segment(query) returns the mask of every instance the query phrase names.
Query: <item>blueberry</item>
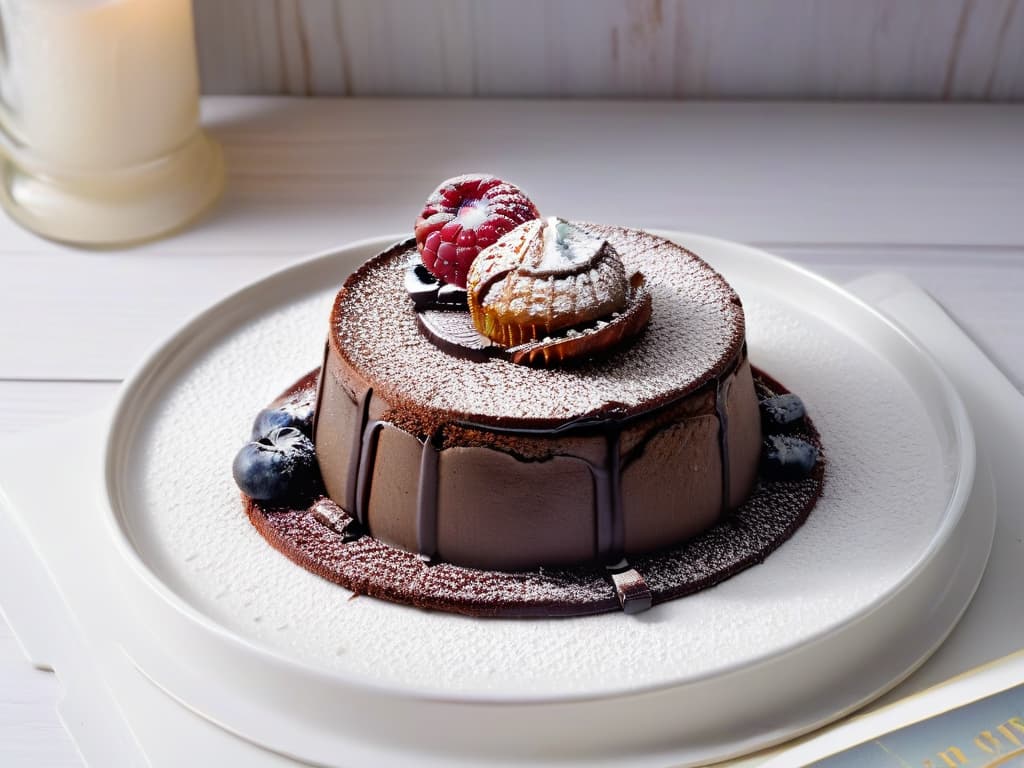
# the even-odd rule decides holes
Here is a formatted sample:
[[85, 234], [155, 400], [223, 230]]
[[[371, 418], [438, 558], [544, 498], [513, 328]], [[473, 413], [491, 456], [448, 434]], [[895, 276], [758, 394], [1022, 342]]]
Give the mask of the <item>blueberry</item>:
[[807, 477], [813, 470], [818, 458], [818, 449], [807, 441], [797, 437], [785, 435], [770, 435], [764, 442], [761, 463], [762, 472], [769, 480], [797, 480]]
[[257, 441], [268, 435], [275, 429], [286, 427], [294, 427], [310, 438], [312, 434], [314, 405], [312, 400], [286, 403], [276, 408], [271, 408], [260, 411], [253, 423], [250, 440]]
[[317, 468], [314, 446], [311, 440], [295, 427], [278, 427], [260, 439], [246, 444], [237, 454], [232, 467], [233, 476], [239, 488], [247, 495], [254, 499], [264, 501], [281, 501], [300, 498], [311, 493], [316, 484]]
[[773, 433], [787, 431], [803, 421], [806, 415], [805, 407], [801, 399], [796, 394], [786, 394], [768, 398], [760, 402], [761, 417], [763, 426], [766, 432]]

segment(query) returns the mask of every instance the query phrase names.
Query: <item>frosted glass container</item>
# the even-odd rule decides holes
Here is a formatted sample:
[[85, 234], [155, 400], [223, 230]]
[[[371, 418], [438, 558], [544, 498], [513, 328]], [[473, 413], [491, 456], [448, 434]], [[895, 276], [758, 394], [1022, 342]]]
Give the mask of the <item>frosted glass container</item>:
[[223, 185], [223, 162], [219, 148], [199, 127], [199, 90], [191, 0], [0, 0], [3, 51], [0, 60], [0, 148], [3, 154], [0, 202], [18, 222], [45, 236], [84, 245], [114, 245], [149, 239], [176, 229], [196, 217], [216, 199]]

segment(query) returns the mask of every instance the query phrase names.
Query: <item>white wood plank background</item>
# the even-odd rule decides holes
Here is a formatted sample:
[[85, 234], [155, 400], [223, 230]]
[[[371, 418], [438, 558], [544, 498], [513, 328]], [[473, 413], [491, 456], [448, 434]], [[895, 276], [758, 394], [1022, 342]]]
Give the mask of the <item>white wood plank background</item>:
[[[1020, 389], [1024, 382], [1024, 105], [729, 104], [638, 102], [351, 100], [217, 97], [204, 101], [204, 119], [226, 148], [229, 186], [221, 205], [199, 225], [169, 240], [117, 252], [80, 251], [39, 240], [0, 216], [0, 439], [17, 441], [17, 434], [103, 406], [149, 347], [211, 301], [281, 265], [357, 238], [408, 231], [421, 200], [441, 178], [461, 171], [490, 169], [521, 183], [548, 213], [644, 226], [688, 229], [760, 244], [840, 281], [881, 269], [905, 272], [933, 293], [994, 357]], [[60, 688], [53, 676], [27, 667], [8, 628], [0, 620], [0, 767], [80, 765], [52, 709]]]
[[653, 98], [762, 98], [976, 100], [1019, 100], [1024, 97], [1024, 10], [1016, 0], [704, 0], [403, 0], [196, 0], [195, 9], [204, 89], [210, 93], [333, 95], [633, 96]]

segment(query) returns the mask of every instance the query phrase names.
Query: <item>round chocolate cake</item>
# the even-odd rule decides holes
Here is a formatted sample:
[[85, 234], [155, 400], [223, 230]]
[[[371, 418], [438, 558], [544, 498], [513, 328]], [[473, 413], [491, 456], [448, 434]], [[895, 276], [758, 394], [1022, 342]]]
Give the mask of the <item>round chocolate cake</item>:
[[654, 305], [649, 326], [635, 339], [599, 359], [551, 369], [528, 367], [497, 357], [483, 361], [455, 357], [422, 334], [406, 290], [405, 273], [420, 258], [412, 241], [401, 243], [364, 264], [346, 282], [334, 303], [315, 416], [316, 452], [327, 493], [376, 538], [429, 558], [480, 568], [514, 570], [597, 562], [609, 563], [676, 544], [708, 528], [747, 497], [755, 481], [761, 448], [760, 417], [744, 343], [744, 316], [739, 298], [722, 277], [696, 256], [673, 243], [640, 231], [577, 223], [574, 227], [617, 250], [627, 273], [642, 271]]
[[415, 236], [368, 260], [347, 279], [334, 301], [322, 366], [257, 415], [251, 438], [232, 466], [251, 521], [272, 545], [306, 568], [357, 592], [417, 606], [485, 616], [567, 616], [621, 608], [631, 613], [709, 586], [764, 558], [803, 522], [822, 489], [819, 437], [797, 397], [750, 365], [741, 300], [719, 273], [687, 249], [643, 231], [543, 217], [519, 189], [490, 175], [468, 175], [444, 181], [431, 195], [415, 224]]

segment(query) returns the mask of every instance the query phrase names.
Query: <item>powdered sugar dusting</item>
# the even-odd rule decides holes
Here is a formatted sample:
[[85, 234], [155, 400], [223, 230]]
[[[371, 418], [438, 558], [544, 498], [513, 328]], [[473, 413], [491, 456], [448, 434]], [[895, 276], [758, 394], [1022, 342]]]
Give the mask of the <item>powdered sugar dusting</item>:
[[[300, 568], [267, 545], [243, 513], [230, 472], [232, 457], [247, 437], [253, 415], [298, 377], [320, 364], [326, 316], [346, 265], [338, 258], [336, 276], [296, 300], [275, 281], [207, 322], [203, 335], [178, 348], [146, 390], [145, 415], [126, 451], [119, 509], [145, 562], [189, 603], [231, 631], [287, 655], [359, 679], [448, 692], [543, 694], [593, 694], [709, 673], [809, 638], [870, 604], [906, 572], [930, 540], [948, 498], [951, 477], [938, 435], [923, 405], [892, 362], [862, 345], [843, 329], [756, 284], [742, 285], [752, 361], [802, 396], [827, 446], [829, 467], [826, 491], [807, 522], [771, 558], [718, 586], [631, 617], [616, 613], [576, 619], [538, 620], [481, 620], [413, 609], [366, 597], [349, 600], [351, 593]], [[672, 373], [652, 369], [650, 376], [671, 379]], [[487, 382], [482, 373], [474, 398]], [[795, 279], [780, 268], [780, 279]], [[494, 376], [496, 388], [507, 379]]]
[[541, 276], [564, 274], [578, 270], [593, 263], [598, 257], [603, 241], [599, 238], [592, 237], [563, 220], [553, 217], [549, 217], [543, 220], [543, 236], [538, 248], [520, 265], [525, 273]]
[[410, 260], [416, 258], [415, 248], [368, 265], [341, 298], [335, 310], [335, 327], [339, 348], [350, 364], [397, 408], [441, 410], [458, 413], [478, 422], [509, 424], [520, 420], [555, 423], [596, 413], [615, 403], [620, 411], [643, 410], [656, 400], [684, 394], [707, 380], [717, 368], [735, 355], [743, 341], [743, 312], [731, 288], [703, 262], [665, 240], [640, 232], [580, 224], [580, 228], [595, 237], [607, 238], [620, 255], [628, 273], [642, 270], [653, 298], [652, 322], [633, 344], [604, 361], [575, 368], [533, 369], [496, 358], [485, 362], [456, 359], [423, 337], [416, 325], [413, 310], [404, 288], [404, 274]]

